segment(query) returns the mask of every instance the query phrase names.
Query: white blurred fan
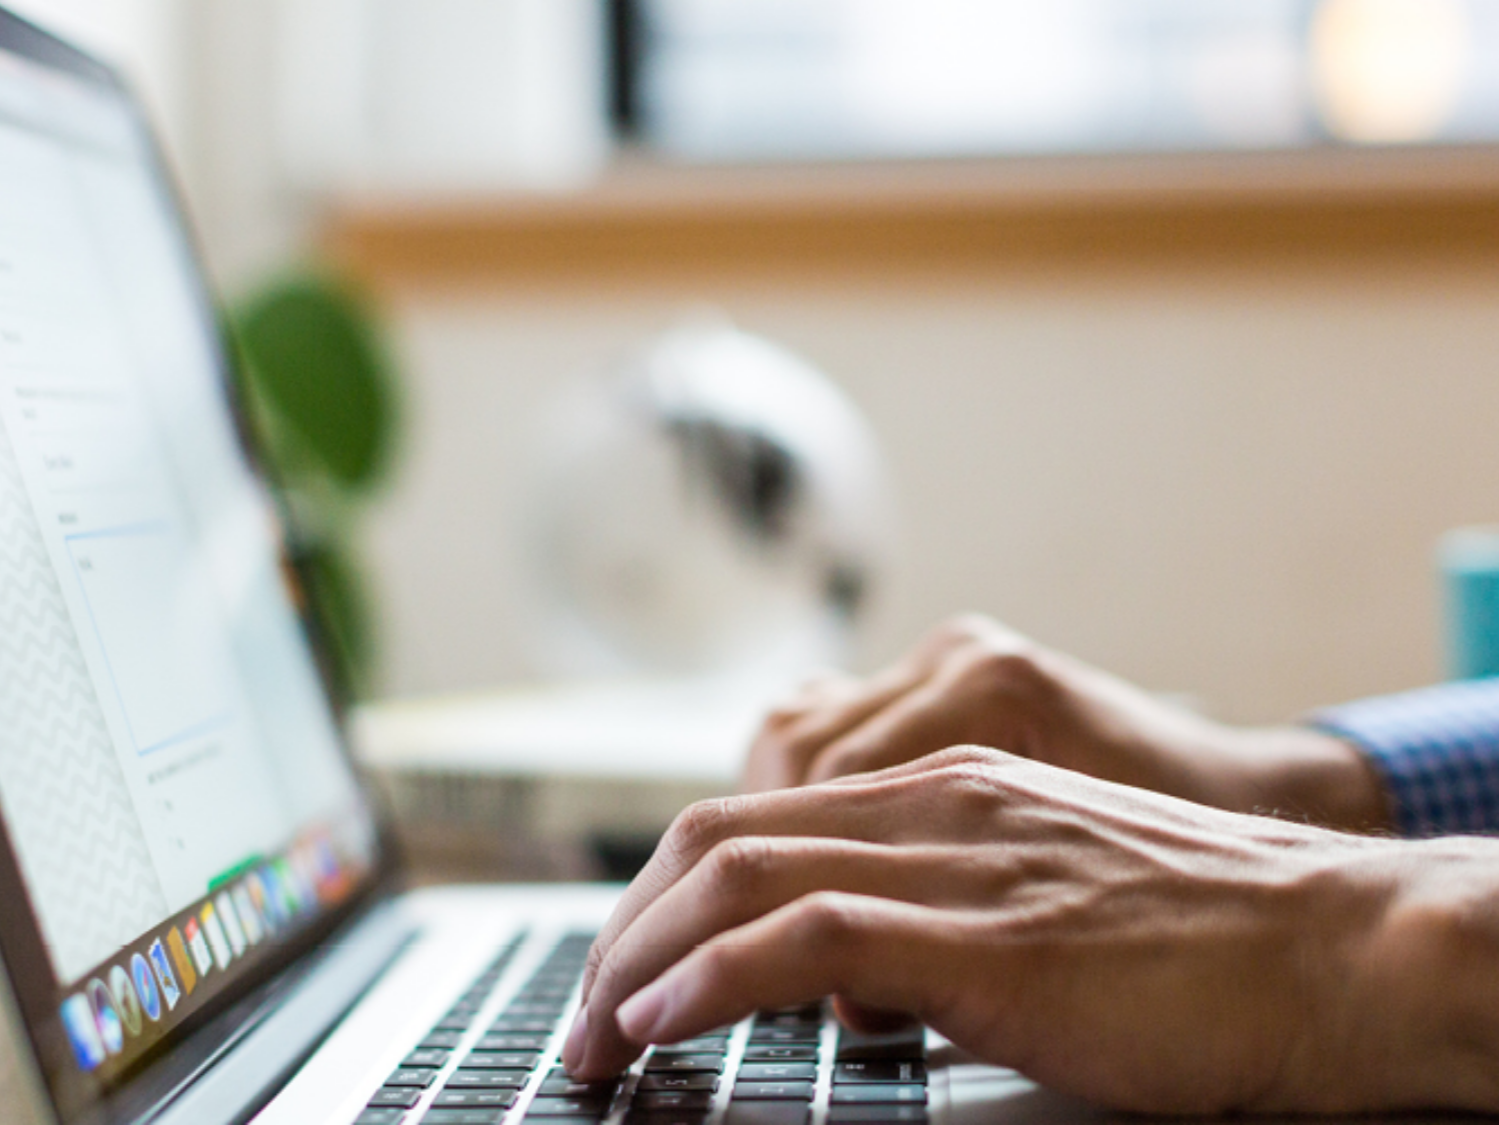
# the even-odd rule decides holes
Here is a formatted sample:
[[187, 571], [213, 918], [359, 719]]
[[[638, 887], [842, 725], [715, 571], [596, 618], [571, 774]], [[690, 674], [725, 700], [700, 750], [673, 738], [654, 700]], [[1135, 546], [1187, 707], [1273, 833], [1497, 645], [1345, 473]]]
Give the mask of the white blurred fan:
[[540, 662], [551, 672], [570, 674], [736, 674], [780, 678], [840, 660], [885, 566], [891, 522], [880, 458], [872, 432], [848, 398], [815, 368], [777, 345], [723, 325], [689, 327], [661, 338], [636, 359], [559, 403], [545, 438], [531, 524], [526, 533], [534, 584]]

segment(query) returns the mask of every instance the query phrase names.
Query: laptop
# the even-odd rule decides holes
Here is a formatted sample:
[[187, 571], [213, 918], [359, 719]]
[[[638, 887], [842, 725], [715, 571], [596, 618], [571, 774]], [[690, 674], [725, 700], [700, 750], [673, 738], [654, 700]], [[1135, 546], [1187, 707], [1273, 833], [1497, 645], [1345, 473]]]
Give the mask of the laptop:
[[619, 894], [612, 887], [463, 887], [404, 893], [387, 819], [354, 769], [282, 549], [277, 499], [255, 457], [200, 267], [140, 109], [110, 67], [0, 10], [0, 961], [0, 1121], [22, 1125], [238, 1125], [480, 1125], [810, 1125], [1078, 1119], [1091, 1113], [999, 1069], [970, 1065], [925, 1031], [866, 1038], [840, 1031], [822, 1004], [762, 1014], [689, 1044], [652, 1051], [617, 1083], [577, 1086], [557, 1065], [587, 948]]

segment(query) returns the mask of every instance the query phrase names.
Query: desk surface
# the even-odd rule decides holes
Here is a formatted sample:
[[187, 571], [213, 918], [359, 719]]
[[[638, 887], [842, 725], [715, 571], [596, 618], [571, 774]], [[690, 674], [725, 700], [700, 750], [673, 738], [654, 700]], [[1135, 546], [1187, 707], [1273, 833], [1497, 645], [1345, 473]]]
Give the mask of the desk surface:
[[488, 776], [553, 777], [732, 784], [739, 772], [745, 751], [769, 703], [783, 693], [785, 685], [715, 680], [642, 680], [518, 689], [491, 694], [389, 702], [362, 707], [352, 718], [351, 733], [365, 764], [384, 772], [468, 773]]

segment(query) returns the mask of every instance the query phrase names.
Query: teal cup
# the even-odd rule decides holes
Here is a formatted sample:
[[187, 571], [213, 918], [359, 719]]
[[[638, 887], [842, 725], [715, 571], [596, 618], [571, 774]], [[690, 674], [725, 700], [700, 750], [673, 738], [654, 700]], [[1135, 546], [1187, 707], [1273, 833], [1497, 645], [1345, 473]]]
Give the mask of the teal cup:
[[1438, 549], [1438, 561], [1443, 586], [1446, 661], [1449, 679], [1465, 680], [1499, 675], [1499, 526], [1476, 526], [1453, 529], [1441, 538]]

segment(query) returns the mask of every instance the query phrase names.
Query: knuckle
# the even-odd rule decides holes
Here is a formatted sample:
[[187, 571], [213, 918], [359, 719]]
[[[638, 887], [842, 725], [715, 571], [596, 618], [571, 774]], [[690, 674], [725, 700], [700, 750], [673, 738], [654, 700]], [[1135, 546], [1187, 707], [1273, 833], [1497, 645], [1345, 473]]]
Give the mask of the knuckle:
[[594, 941], [589, 950], [585, 966], [585, 979], [597, 983], [602, 965], [606, 958], [606, 948], [603, 938]]
[[678, 815], [668, 832], [668, 838], [674, 850], [681, 855], [699, 855], [731, 833], [743, 799], [736, 797], [724, 797], [695, 802]]
[[736, 951], [730, 946], [718, 940], [714, 940], [698, 947], [695, 955], [698, 961], [698, 970], [708, 991], [722, 990], [737, 976], [735, 971]]
[[761, 837], [736, 837], [716, 845], [710, 855], [714, 882], [731, 892], [751, 892], [773, 879], [777, 858], [776, 849], [771, 840]]
[[971, 791], [990, 792], [995, 788], [993, 775], [990, 768], [990, 763], [980, 757], [961, 760], [945, 766], [934, 772], [933, 776], [936, 784], [946, 791], [954, 793], [962, 793]]
[[1005, 756], [992, 752], [980, 751], [976, 756], [955, 760], [927, 774], [927, 781], [948, 822], [966, 829], [986, 824], [1008, 804], [1008, 789], [1003, 775], [996, 767]]
[[974, 745], [960, 745], [938, 751], [927, 758], [933, 773], [939, 773], [961, 767], [987, 769], [1001, 764], [1009, 756], [990, 748]]
[[593, 997], [590, 1002], [596, 1004], [606, 1004], [613, 996], [619, 973], [619, 958], [610, 956], [606, 950], [599, 955], [593, 980]]
[[933, 630], [933, 636], [937, 641], [958, 644], [975, 641], [988, 635], [996, 628], [996, 623], [984, 615], [975, 613], [961, 613], [946, 618]]
[[786, 700], [776, 705], [766, 713], [762, 721], [761, 729], [764, 734], [777, 734], [794, 725], [806, 716], [809, 709], [806, 702], [798, 700]]
[[1010, 693], [1029, 694], [1045, 682], [1045, 674], [1033, 651], [1004, 646], [981, 645], [968, 655], [967, 673], [990, 687]]
[[862, 931], [860, 910], [851, 895], [831, 891], [818, 891], [803, 897], [798, 904], [799, 920], [805, 931], [810, 945], [826, 951], [846, 951], [858, 941]]

